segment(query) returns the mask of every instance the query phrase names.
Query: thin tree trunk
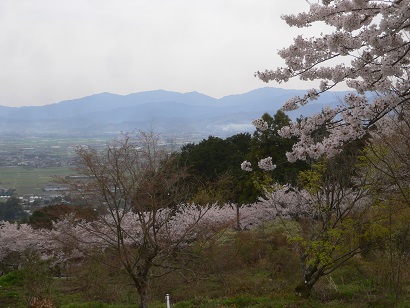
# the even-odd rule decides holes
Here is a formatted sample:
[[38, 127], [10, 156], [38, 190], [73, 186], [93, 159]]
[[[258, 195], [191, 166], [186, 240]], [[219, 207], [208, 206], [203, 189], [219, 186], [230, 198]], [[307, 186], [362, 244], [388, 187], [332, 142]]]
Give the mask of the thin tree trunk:
[[240, 219], [240, 205], [238, 204], [236, 204], [236, 224], [237, 224], [236, 228], [238, 231], [241, 230]]

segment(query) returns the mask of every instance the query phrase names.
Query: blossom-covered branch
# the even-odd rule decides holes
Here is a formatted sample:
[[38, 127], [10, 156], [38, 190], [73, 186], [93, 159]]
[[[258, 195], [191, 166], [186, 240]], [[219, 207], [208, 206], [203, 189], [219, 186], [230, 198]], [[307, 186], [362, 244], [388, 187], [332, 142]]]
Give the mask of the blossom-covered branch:
[[[275, 81], [280, 83], [296, 77], [304, 81], [311, 80], [318, 80], [318, 89], [311, 89], [304, 96], [291, 98], [283, 106], [283, 110], [293, 110], [314, 100], [322, 93], [331, 89], [340, 83], [344, 83], [356, 92], [345, 95], [342, 105], [333, 109], [329, 108], [314, 116], [292, 124], [280, 131], [283, 137], [297, 136], [299, 140], [288, 155], [290, 161], [312, 158], [316, 159], [323, 155], [331, 156], [341, 151], [343, 144], [362, 137], [367, 129], [393, 110], [407, 103], [410, 97], [409, 67], [410, 61], [410, 43], [409, 38], [410, 16], [409, 1], [326, 0], [321, 4], [315, 3], [310, 5], [309, 11], [295, 15], [286, 15], [282, 17], [289, 25], [301, 28], [309, 27], [316, 23], [323, 22], [335, 30], [333, 32], [309, 38], [300, 35], [295, 38], [293, 44], [278, 53], [285, 61], [287, 66], [255, 73], [264, 82]], [[318, 140], [312, 136], [319, 130], [325, 129], [328, 133]]]

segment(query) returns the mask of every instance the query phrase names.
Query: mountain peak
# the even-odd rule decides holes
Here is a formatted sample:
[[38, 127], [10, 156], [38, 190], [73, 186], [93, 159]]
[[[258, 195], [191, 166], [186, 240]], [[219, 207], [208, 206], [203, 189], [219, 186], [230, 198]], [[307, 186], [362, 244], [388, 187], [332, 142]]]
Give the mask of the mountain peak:
[[[266, 87], [241, 94], [230, 95], [217, 99], [195, 91], [183, 93], [161, 90], [157, 90], [121, 95], [105, 92], [81, 98], [63, 101], [55, 104], [20, 108], [0, 108], [0, 133], [7, 132], [58, 132], [62, 133], [73, 132], [77, 134], [105, 134], [109, 126], [111, 134], [114, 126], [118, 131], [132, 131], [138, 129], [149, 129], [154, 123], [154, 128], [163, 134], [188, 134], [221, 135], [226, 134], [225, 124], [231, 127], [248, 127], [253, 119], [259, 117], [266, 112], [273, 114], [279, 109], [286, 100], [296, 95], [300, 95], [301, 90], [291, 90]], [[315, 103], [311, 104], [292, 113], [292, 118], [302, 114], [306, 116], [318, 111], [330, 102], [335, 101], [335, 93], [329, 94], [324, 93]]]

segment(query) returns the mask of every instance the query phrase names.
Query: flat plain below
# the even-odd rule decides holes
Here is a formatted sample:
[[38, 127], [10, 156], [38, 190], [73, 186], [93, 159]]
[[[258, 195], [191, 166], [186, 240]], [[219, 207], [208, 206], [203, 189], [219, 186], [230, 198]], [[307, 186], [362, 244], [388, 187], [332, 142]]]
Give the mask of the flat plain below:
[[75, 148], [82, 146], [89, 146], [98, 148], [105, 145], [109, 137], [65, 136], [54, 136], [14, 135], [0, 137], [0, 188], [7, 190], [10, 189], [15, 189], [15, 196], [36, 195], [41, 195], [48, 194], [42, 190], [46, 186], [55, 183], [55, 176], [63, 176], [75, 174], [74, 166], [69, 162], [76, 158]]
[[38, 194], [44, 194], [43, 189], [45, 186], [55, 182], [55, 176], [66, 176], [74, 173], [71, 167], [60, 167], [38, 168], [31, 168], [15, 166], [9, 167], [0, 167], [0, 187], [8, 189], [9, 188], [16, 189], [16, 193], [18, 196]]

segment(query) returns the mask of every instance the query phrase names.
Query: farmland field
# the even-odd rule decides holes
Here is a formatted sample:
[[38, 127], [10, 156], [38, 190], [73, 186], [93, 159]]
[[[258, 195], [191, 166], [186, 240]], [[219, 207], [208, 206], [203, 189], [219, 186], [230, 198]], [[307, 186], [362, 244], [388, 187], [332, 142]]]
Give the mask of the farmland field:
[[101, 136], [97, 137], [77, 136], [37, 136], [31, 135], [23, 136], [0, 136], [0, 189], [15, 189], [15, 196], [47, 194], [41, 190], [47, 185], [55, 182], [54, 176], [63, 176], [75, 174], [74, 168], [76, 164], [76, 148], [86, 146], [98, 149], [105, 146], [109, 140], [113, 140], [115, 136]]
[[28, 194], [36, 194], [43, 193], [42, 190], [44, 186], [53, 182], [55, 176], [64, 176], [69, 175], [75, 172], [69, 167], [61, 167], [39, 168], [30, 168], [15, 166], [17, 167], [0, 167], [0, 187], [5, 188], [11, 188], [16, 189], [16, 194], [20, 196]]
[[86, 145], [97, 148], [105, 145], [107, 138], [99, 137], [90, 138], [77, 136], [39, 136], [29, 135], [25, 136], [17, 135], [15, 136], [2, 136], [0, 139], [0, 188], [6, 190], [11, 189], [15, 189], [15, 196], [48, 194], [42, 190], [47, 185], [55, 182], [54, 176], [64, 176], [74, 174], [73, 168], [75, 164], [73, 161], [76, 156], [75, 151], [76, 147]]

